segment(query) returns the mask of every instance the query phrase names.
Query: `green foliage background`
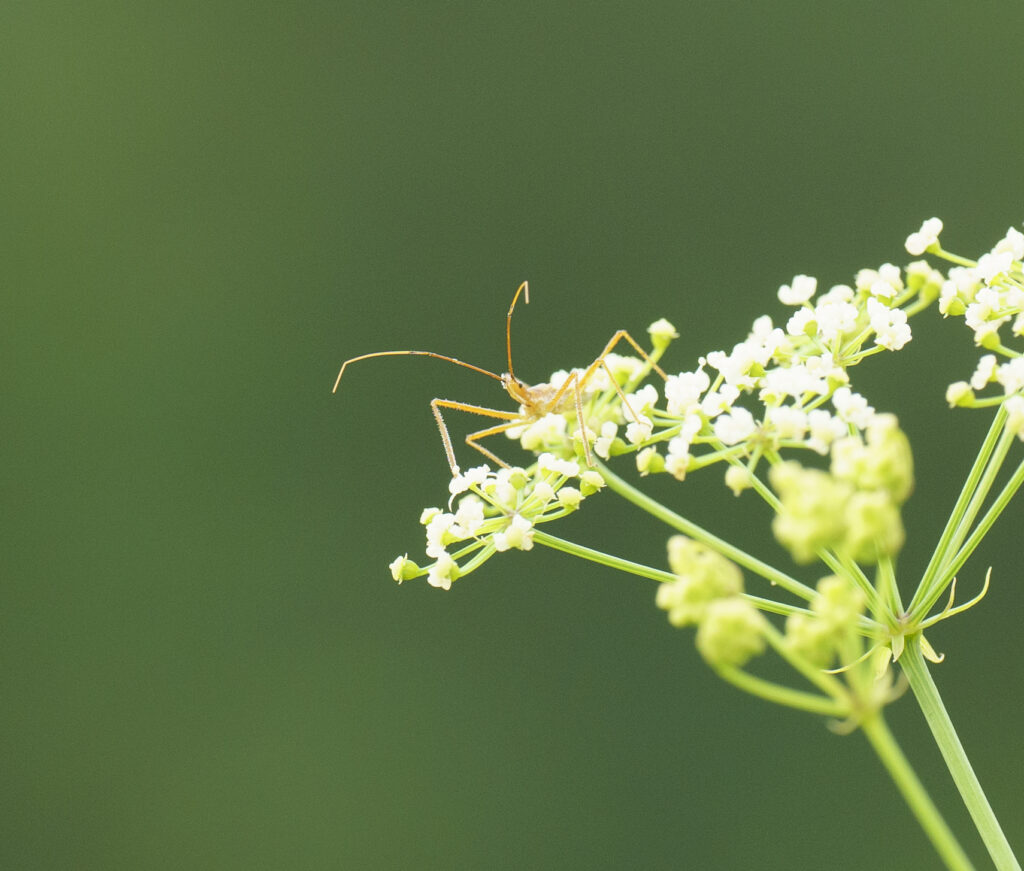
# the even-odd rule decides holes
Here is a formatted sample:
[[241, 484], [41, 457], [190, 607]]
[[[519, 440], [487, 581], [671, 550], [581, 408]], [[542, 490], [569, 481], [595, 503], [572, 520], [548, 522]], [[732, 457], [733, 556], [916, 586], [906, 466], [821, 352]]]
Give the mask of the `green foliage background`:
[[[448, 472], [427, 405], [431, 396], [502, 405], [491, 381], [429, 359], [380, 360], [353, 367], [337, 397], [329, 390], [343, 358], [383, 348], [427, 348], [502, 370], [504, 313], [516, 284], [529, 278], [533, 298], [514, 323], [517, 372], [530, 381], [590, 360], [617, 327], [637, 332], [664, 315], [682, 332], [666, 365], [689, 369], [698, 354], [739, 341], [756, 314], [783, 315], [773, 293], [799, 271], [832, 285], [885, 261], [906, 262], [902, 239], [933, 213], [944, 218], [951, 249], [978, 254], [1023, 218], [1019, 3], [372, 3], [101, 2], [9, 4], [1, 14], [3, 306], [0, 339], [3, 524], [0, 867], [16, 869], [935, 868], [933, 853], [860, 736], [835, 737], [811, 717], [770, 708], [719, 683], [653, 605], [653, 585], [540, 551], [497, 558], [449, 594], [389, 580], [387, 562], [422, 550], [421, 508], [444, 500]], [[961, 578], [966, 595], [994, 562], [993, 588], [983, 605], [931, 635], [949, 657], [936, 673], [954, 720], [1012, 842], [1024, 850], [1019, 504]], [[986, 422], [943, 406], [944, 385], [972, 371], [970, 334], [925, 315], [908, 350], [864, 365], [860, 386], [880, 409], [898, 411], [914, 442], [920, 481], [906, 512], [910, 541], [901, 566], [908, 580], [921, 570]], [[690, 482], [651, 481], [659, 496], [764, 556], [778, 556], [753, 500], [733, 500], [715, 472]], [[610, 496], [589, 501], [560, 534], [661, 566], [665, 533]], [[986, 861], [912, 700], [891, 709], [895, 731], [973, 857]]]

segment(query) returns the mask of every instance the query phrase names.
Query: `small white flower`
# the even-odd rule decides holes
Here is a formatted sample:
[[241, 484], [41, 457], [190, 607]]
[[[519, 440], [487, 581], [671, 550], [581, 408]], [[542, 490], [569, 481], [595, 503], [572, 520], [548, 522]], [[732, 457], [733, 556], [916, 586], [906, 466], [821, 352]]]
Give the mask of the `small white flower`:
[[537, 466], [541, 472], [552, 472], [558, 475], [569, 477], [577, 477], [580, 473], [580, 468], [577, 462], [569, 460], [562, 460], [549, 453], [543, 453], [538, 457]]
[[856, 326], [858, 315], [858, 308], [850, 302], [838, 301], [819, 302], [815, 310], [815, 318], [818, 324], [818, 335], [823, 341], [830, 342], [836, 341], [845, 333], [851, 332]]
[[518, 436], [524, 449], [528, 451], [535, 451], [540, 450], [547, 446], [565, 443], [568, 426], [567, 418], [561, 414], [549, 413], [529, 424]]
[[855, 291], [850, 286], [843, 284], [839, 284], [833, 286], [824, 294], [818, 298], [817, 305], [851, 302], [855, 295]]
[[762, 380], [762, 387], [758, 397], [765, 402], [778, 403], [789, 397], [800, 398], [809, 393], [819, 395], [827, 393], [829, 389], [826, 379], [815, 373], [806, 364], [795, 364], [790, 366], [774, 368], [766, 372]]
[[397, 583], [402, 583], [404, 576], [404, 570], [407, 563], [409, 564], [408, 555], [406, 554], [396, 558], [389, 566], [393, 578]]
[[1024, 441], [1024, 397], [1016, 395], [1009, 398], [1005, 401], [1004, 406], [1008, 414], [1006, 425], [1008, 431], [1017, 435], [1020, 440]]
[[801, 409], [792, 406], [785, 405], [769, 407], [766, 411], [766, 418], [775, 432], [776, 437], [780, 439], [791, 439], [798, 440], [803, 438], [807, 430], [808, 420], [807, 413]]
[[485, 465], [475, 467], [460, 475], [453, 477], [449, 483], [449, 491], [452, 497], [468, 490], [473, 486], [477, 486], [483, 483], [490, 471], [489, 467]]
[[827, 454], [832, 443], [848, 433], [848, 427], [841, 418], [831, 415], [826, 409], [816, 409], [808, 412], [808, 421], [809, 437], [806, 442], [809, 448], [823, 455]]
[[946, 391], [945, 398], [950, 408], [953, 408], [973, 398], [973, 392], [970, 385], [964, 381], [958, 381], [949, 385]]
[[521, 515], [515, 514], [507, 527], [493, 536], [493, 543], [496, 550], [502, 552], [512, 549], [529, 550], [533, 548], [533, 535], [534, 531], [533, 524]]
[[679, 334], [671, 323], [663, 317], [650, 325], [647, 330], [655, 347], [661, 346], [662, 347], [667, 346], [671, 340], [678, 338]]
[[669, 414], [676, 415], [681, 415], [699, 406], [701, 396], [710, 386], [710, 378], [702, 367], [693, 372], [686, 372], [668, 376], [664, 389]]
[[1006, 394], [1014, 394], [1024, 389], [1024, 357], [1018, 357], [1000, 365], [996, 371], [995, 378], [1004, 387]]
[[460, 501], [458, 509], [455, 514], [455, 526], [452, 531], [457, 533], [461, 538], [472, 537], [484, 522], [484, 509], [483, 502], [474, 495], [465, 497]]
[[457, 571], [457, 565], [448, 553], [443, 553], [438, 556], [435, 564], [428, 570], [427, 579], [429, 584], [434, 587], [446, 590], [450, 589], [454, 573]]
[[816, 321], [815, 310], [804, 307], [798, 310], [791, 316], [787, 322], [786, 329], [787, 334], [793, 337], [801, 337], [807, 335], [813, 335], [816, 325]]
[[426, 527], [426, 539], [427, 543], [426, 554], [432, 558], [439, 558], [445, 551], [445, 546], [450, 540], [450, 532], [455, 523], [455, 515], [448, 513], [441, 513], [432, 517]]
[[840, 387], [833, 394], [832, 403], [841, 419], [861, 429], [867, 428], [873, 421], [875, 414], [874, 408], [868, 405], [866, 398], [859, 394], [855, 393], [846, 387]]
[[611, 446], [617, 434], [618, 427], [613, 421], [606, 421], [601, 426], [600, 434], [594, 443], [594, 452], [603, 459], [609, 459]]
[[993, 354], [986, 354], [981, 357], [973, 374], [970, 379], [970, 386], [977, 391], [984, 389], [986, 385], [996, 379], [997, 357]]
[[637, 420], [628, 424], [626, 428], [626, 438], [629, 443], [635, 445], [644, 441], [650, 437], [653, 431], [653, 422], [647, 417], [640, 414]]
[[978, 276], [987, 284], [991, 284], [1001, 275], [1011, 271], [1013, 257], [1009, 251], [1002, 251], [998, 253], [988, 253], [979, 258], [976, 269]]
[[684, 480], [690, 463], [689, 440], [682, 436], [678, 436], [671, 439], [668, 443], [665, 465], [666, 471], [679, 481]]
[[817, 280], [813, 277], [801, 274], [794, 277], [791, 285], [781, 285], [778, 291], [778, 298], [784, 305], [802, 305], [812, 298], [817, 288]]
[[533, 486], [532, 499], [544, 506], [554, 499], [555, 495], [555, 491], [551, 484], [545, 481], [539, 481]]
[[720, 390], [709, 392], [702, 401], [700, 409], [703, 414], [710, 418], [730, 409], [739, 396], [738, 388], [729, 384], [724, 384]]
[[890, 309], [876, 299], [872, 298], [867, 300], [867, 308], [872, 329], [876, 332], [876, 345], [892, 350], [899, 350], [911, 340], [911, 331], [907, 321], [907, 314], [899, 308]]
[[1015, 227], [1010, 227], [1002, 240], [1001, 240], [993, 247], [992, 252], [996, 253], [1009, 252], [1013, 260], [1019, 261], [1024, 259], [1024, 233], [1019, 232]]
[[913, 256], [921, 256], [930, 246], [938, 244], [938, 237], [943, 228], [943, 223], [939, 218], [933, 217], [923, 222], [921, 229], [907, 237], [905, 245], [907, 251]]
[[757, 424], [753, 416], [746, 408], [736, 407], [730, 413], [722, 415], [715, 420], [714, 427], [715, 436], [726, 445], [736, 444], [746, 439], [756, 431]]
[[657, 403], [659, 398], [657, 390], [652, 384], [646, 384], [634, 393], [626, 395], [627, 406], [634, 412], [638, 414], [645, 409], [654, 407]]

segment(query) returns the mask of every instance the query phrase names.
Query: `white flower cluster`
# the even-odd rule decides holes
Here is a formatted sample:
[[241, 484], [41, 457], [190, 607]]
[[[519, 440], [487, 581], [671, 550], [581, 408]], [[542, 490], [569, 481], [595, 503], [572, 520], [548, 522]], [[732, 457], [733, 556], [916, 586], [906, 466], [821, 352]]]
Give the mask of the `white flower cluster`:
[[912, 254], [926, 243], [922, 249], [956, 263], [941, 284], [938, 308], [944, 316], [963, 317], [965, 325], [973, 332], [975, 345], [986, 351], [969, 380], [956, 382], [948, 386], [946, 397], [950, 406], [983, 407], [1003, 403], [1009, 415], [1009, 426], [1024, 441], [1024, 349], [1008, 345], [1024, 336], [1024, 233], [1012, 227], [990, 250], [974, 261], [944, 251], [937, 240], [943, 223], [933, 217], [924, 223], [920, 231], [908, 237], [906, 247]]
[[876, 420], [876, 411], [850, 387], [849, 369], [868, 356], [904, 347], [911, 338], [908, 316], [937, 298], [943, 276], [920, 262], [903, 272], [891, 263], [858, 272], [853, 286], [835, 285], [816, 298], [818, 283], [812, 276], [800, 275], [779, 289], [779, 300], [797, 308], [782, 328], [767, 315], [756, 319], [747, 338], [729, 350], [716, 350], [699, 359], [697, 368], [666, 377], [663, 405], [652, 383], [627, 397], [643, 410], [620, 434], [621, 422], [630, 415], [609, 419], [600, 426], [594, 452], [603, 458], [635, 450], [640, 473], [667, 472], [680, 480], [693, 470], [724, 460], [732, 464], [726, 481], [736, 493], [750, 485], [751, 476], [735, 466], [742, 461], [749, 473], [763, 456], [776, 463], [781, 449], [803, 448], [825, 456], [836, 439], [864, 433]]
[[495, 472], [484, 464], [452, 479], [449, 489], [453, 500], [461, 496], [455, 512], [432, 508], [425, 509], [420, 519], [426, 530], [426, 555], [435, 562], [422, 568], [405, 556], [398, 557], [390, 566], [393, 578], [398, 582], [426, 575], [430, 585], [447, 590], [453, 581], [475, 569], [495, 553], [512, 549], [527, 550], [532, 549], [535, 526], [561, 517], [577, 509], [583, 499], [605, 485], [596, 470], [581, 471], [579, 463], [544, 453], [530, 469], [502, 468]]

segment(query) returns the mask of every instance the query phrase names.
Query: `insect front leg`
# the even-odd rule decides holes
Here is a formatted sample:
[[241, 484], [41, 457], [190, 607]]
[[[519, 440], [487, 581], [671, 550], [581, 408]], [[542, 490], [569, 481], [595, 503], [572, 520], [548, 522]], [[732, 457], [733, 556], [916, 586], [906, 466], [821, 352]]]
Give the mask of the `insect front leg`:
[[453, 477], [457, 477], [460, 473], [456, 460], [450, 436], [440, 408], [458, 410], [482, 416], [504, 420], [508, 423], [473, 433], [465, 439], [467, 443], [503, 467], [509, 467], [506, 463], [484, 447], [476, 443], [475, 439], [511, 428], [522, 421], [520, 414], [443, 399], [436, 398], [431, 401], [431, 408], [440, 432], [445, 452]]

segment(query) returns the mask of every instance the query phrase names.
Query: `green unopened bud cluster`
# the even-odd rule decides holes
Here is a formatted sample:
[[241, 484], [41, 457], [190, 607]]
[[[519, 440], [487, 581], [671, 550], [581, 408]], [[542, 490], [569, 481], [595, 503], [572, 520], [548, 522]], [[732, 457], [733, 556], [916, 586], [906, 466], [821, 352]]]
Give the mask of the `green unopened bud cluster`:
[[668, 563], [677, 580], [661, 583], [656, 594], [656, 606], [668, 612], [669, 623], [678, 627], [697, 624], [696, 647], [709, 664], [741, 666], [764, 650], [764, 617], [740, 595], [743, 591], [742, 573], [735, 564], [706, 545], [681, 535], [675, 535], [668, 540]]
[[810, 613], [800, 612], [787, 617], [785, 628], [786, 641], [792, 650], [817, 667], [826, 668], [832, 665], [847, 643], [854, 637], [857, 624], [865, 605], [863, 593], [845, 579], [834, 575], [823, 577], [817, 584], [817, 593], [810, 603]]
[[850, 435], [837, 440], [832, 445], [830, 471], [802, 467], [797, 461], [780, 462], [771, 469], [769, 479], [779, 498], [780, 508], [771, 525], [777, 540], [787, 548], [797, 563], [809, 563], [823, 551], [832, 551], [859, 562], [870, 563], [895, 555], [902, 547], [905, 536], [899, 508], [913, 490], [913, 463], [908, 440], [893, 415], [876, 415], [863, 434]]

